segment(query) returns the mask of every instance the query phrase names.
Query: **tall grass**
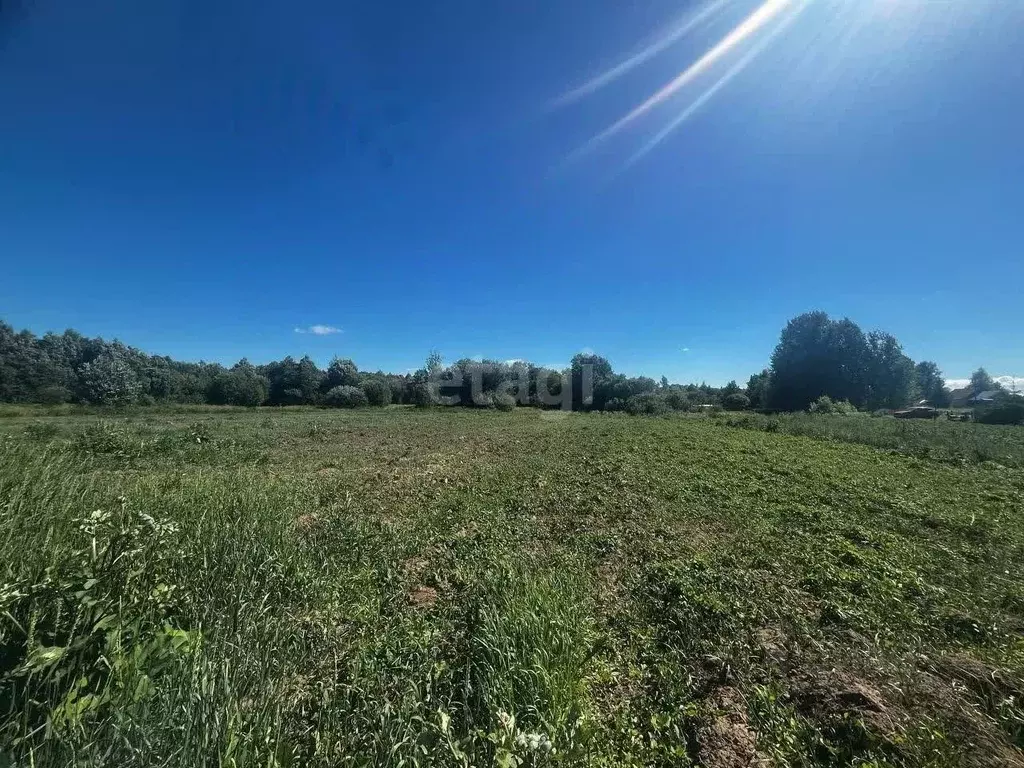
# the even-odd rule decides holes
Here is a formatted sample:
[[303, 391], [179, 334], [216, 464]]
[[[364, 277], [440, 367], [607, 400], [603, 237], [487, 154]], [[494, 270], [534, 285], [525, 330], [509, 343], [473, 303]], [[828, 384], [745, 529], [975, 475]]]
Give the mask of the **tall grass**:
[[309, 525], [301, 522], [324, 504], [315, 482], [276, 482], [258, 470], [246, 468], [173, 474], [119, 475], [116, 483], [71, 441], [64, 446], [0, 440], [0, 613], [2, 624], [0, 739], [10, 757], [33, 765], [246, 765], [479, 764], [572, 743], [583, 718], [583, 666], [588, 647], [585, 593], [578, 576], [528, 568], [523, 560], [484, 546], [460, 572], [444, 602], [414, 606], [400, 560], [410, 546], [368, 519], [342, 514]]
[[[836, 432], [816, 441], [784, 438], [759, 429], [721, 429], [721, 419], [548, 418], [532, 412], [375, 411], [82, 416], [44, 421], [21, 417], [0, 422], [0, 762], [20, 766], [617, 766], [754, 764], [771, 756], [778, 765], [959, 765], [1007, 765], [1022, 742], [1024, 678], [1020, 469], [994, 471], [971, 462], [911, 461], [847, 444], [849, 436], [894, 440], [870, 418], [816, 419]], [[931, 446], [929, 458], [945, 457], [952, 434], [908, 425], [907, 433]]]

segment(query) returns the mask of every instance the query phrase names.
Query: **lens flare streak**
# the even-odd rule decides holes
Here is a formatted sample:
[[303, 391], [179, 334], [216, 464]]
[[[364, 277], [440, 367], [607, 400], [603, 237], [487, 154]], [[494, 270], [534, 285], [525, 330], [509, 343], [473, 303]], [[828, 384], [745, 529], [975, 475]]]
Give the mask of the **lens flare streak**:
[[743, 42], [762, 29], [784, 11], [794, 6], [798, 0], [764, 0], [766, 1], [738, 25], [708, 52], [642, 103], [603, 131], [592, 138], [569, 156], [570, 161], [593, 150], [596, 146], [614, 135], [664, 101], [705, 72]]
[[734, 0], [717, 0], [693, 15], [689, 17], [667, 34], [652, 43], [644, 49], [578, 87], [564, 94], [553, 102], [553, 107], [561, 107], [572, 103], [597, 91], [668, 48], [700, 25], [718, 13]]
[[762, 40], [753, 47], [712, 85], [707, 89], [649, 141], [626, 162], [626, 167], [631, 166], [652, 150], [671, 133], [697, 112], [734, 78], [744, 70], [786, 30], [806, 6], [808, 0], [804, 0], [797, 6], [792, 14], [786, 18]]

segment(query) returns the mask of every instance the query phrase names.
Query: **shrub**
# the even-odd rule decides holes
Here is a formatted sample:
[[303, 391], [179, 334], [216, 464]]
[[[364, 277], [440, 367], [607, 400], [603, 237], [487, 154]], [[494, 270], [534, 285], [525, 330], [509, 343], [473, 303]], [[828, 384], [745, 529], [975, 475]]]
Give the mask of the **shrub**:
[[69, 402], [72, 398], [72, 394], [67, 388], [60, 386], [47, 386], [38, 391], [36, 398], [40, 403], [48, 405], [55, 405]]
[[723, 406], [725, 410], [738, 411], [747, 409], [750, 405], [750, 399], [744, 393], [734, 393], [726, 396], [723, 401]]
[[278, 399], [278, 404], [283, 405], [301, 405], [304, 401], [304, 396], [302, 390], [297, 388], [287, 388], [282, 391], [280, 396]]
[[974, 416], [975, 421], [985, 424], [1004, 425], [1024, 425], [1024, 402], [1003, 402], [990, 407], [975, 409]]
[[341, 385], [333, 388], [327, 392], [324, 398], [324, 404], [331, 407], [352, 408], [367, 406], [369, 403], [366, 393], [361, 389], [357, 387], [345, 385]]
[[88, 403], [97, 405], [124, 406], [134, 404], [141, 393], [142, 386], [138, 375], [120, 354], [111, 352], [102, 354], [91, 362], [82, 365], [79, 372], [80, 383], [83, 397]]
[[496, 392], [492, 394], [491, 402], [493, 406], [499, 410], [504, 411], [513, 411], [517, 404], [515, 397], [507, 392]]
[[665, 396], [666, 402], [671, 409], [678, 411], [687, 411], [690, 407], [690, 401], [685, 392], [678, 390], [671, 390]]
[[625, 410], [626, 404], [625, 400], [618, 398], [612, 398], [605, 403], [603, 411], [620, 411]]
[[671, 410], [666, 399], [661, 395], [654, 393], [645, 393], [632, 396], [626, 402], [625, 408], [631, 415], [655, 415], [667, 413]]
[[815, 414], [838, 415], [847, 415], [854, 414], [858, 412], [855, 406], [847, 400], [833, 400], [825, 394], [811, 404], [808, 409], [809, 412]]
[[391, 389], [386, 382], [380, 379], [374, 378], [363, 382], [361, 389], [365, 394], [369, 405], [382, 407], [390, 404], [392, 397]]
[[218, 374], [212, 381], [208, 390], [207, 397], [210, 403], [221, 405], [259, 406], [268, 398], [268, 380], [252, 371], [244, 370], [233, 370]]

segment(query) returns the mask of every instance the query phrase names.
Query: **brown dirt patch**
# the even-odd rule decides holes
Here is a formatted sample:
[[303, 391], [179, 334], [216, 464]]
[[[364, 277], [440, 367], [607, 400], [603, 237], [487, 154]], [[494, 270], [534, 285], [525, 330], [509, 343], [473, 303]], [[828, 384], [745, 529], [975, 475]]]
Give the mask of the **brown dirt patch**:
[[756, 750], [756, 735], [749, 723], [742, 697], [738, 691], [730, 686], [717, 689], [711, 698], [712, 711], [707, 722], [699, 728], [696, 735], [699, 764], [710, 768], [746, 768], [766, 766], [769, 762]]
[[409, 602], [415, 607], [425, 609], [429, 608], [435, 604], [439, 597], [439, 592], [435, 588], [423, 585], [419, 585], [411, 590], [409, 594]]
[[818, 725], [826, 736], [855, 751], [866, 749], [872, 746], [896, 750], [906, 713], [889, 705], [878, 688], [849, 672], [836, 669], [825, 670], [811, 669], [803, 672], [792, 686], [793, 700], [797, 711]]
[[311, 533], [319, 526], [320, 520], [319, 516], [313, 513], [305, 513], [296, 518], [294, 522], [295, 529], [301, 534], [307, 534]]
[[402, 563], [401, 568], [404, 575], [411, 580], [416, 580], [430, 567], [430, 562], [426, 557], [420, 556], [416, 556], [407, 559]]

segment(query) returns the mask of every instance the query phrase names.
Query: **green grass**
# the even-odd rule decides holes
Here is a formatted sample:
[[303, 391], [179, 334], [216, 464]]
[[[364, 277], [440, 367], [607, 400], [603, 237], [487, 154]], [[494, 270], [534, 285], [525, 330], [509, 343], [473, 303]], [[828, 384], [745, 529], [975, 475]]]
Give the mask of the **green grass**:
[[901, 420], [888, 417], [875, 418], [862, 414], [851, 416], [831, 416], [802, 413], [771, 415], [745, 413], [725, 415], [722, 419], [723, 424], [749, 429], [805, 436], [832, 441], [856, 443], [877, 447], [912, 456], [959, 464], [972, 464], [990, 462], [1010, 467], [1024, 468], [1024, 440], [1019, 427], [982, 425], [965, 422], [951, 422], [944, 419], [932, 420]]
[[959, 462], [949, 448], [960, 439], [1022, 456], [1024, 432], [967, 424], [964, 432], [914, 432], [904, 448], [866, 431], [885, 420], [849, 418], [858, 425], [814, 437], [723, 427], [727, 419], [650, 419], [619, 416], [392, 409], [356, 411], [206, 409], [103, 414], [11, 411], [0, 426], [0, 750], [16, 765], [321, 766], [1016, 765], [1024, 761], [1024, 585], [1024, 470], [1003, 456]]

